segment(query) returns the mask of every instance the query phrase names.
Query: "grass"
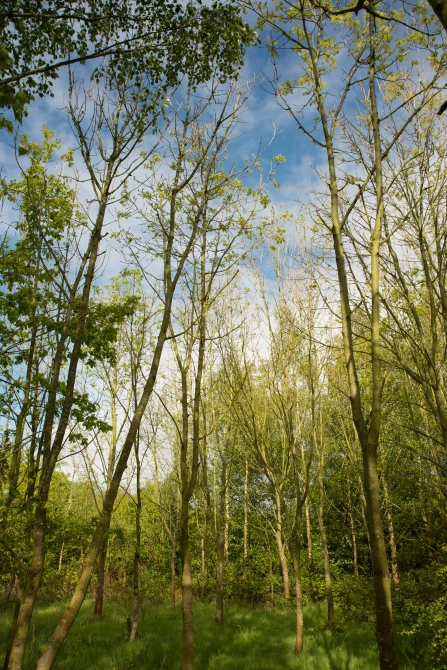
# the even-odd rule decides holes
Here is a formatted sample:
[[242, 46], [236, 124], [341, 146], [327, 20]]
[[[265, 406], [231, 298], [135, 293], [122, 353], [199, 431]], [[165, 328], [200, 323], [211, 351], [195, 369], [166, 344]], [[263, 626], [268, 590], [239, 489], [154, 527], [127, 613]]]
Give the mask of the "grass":
[[[273, 614], [262, 608], [253, 609], [233, 604], [227, 605], [225, 624], [220, 628], [213, 623], [214, 605], [197, 603], [194, 610], [195, 624], [195, 670], [379, 670], [379, 665], [373, 624], [350, 622], [331, 631], [325, 629], [324, 608], [309, 606], [305, 612], [305, 645], [303, 654], [298, 657], [293, 654], [295, 622], [294, 612], [289, 610], [277, 611]], [[54, 665], [54, 670], [175, 670], [181, 667], [181, 612], [179, 607], [173, 615], [165, 605], [155, 606], [142, 613], [137, 640], [132, 643], [127, 643], [125, 621], [130, 612], [118, 604], [107, 605], [102, 620], [93, 619], [91, 603], [85, 603]], [[32, 624], [25, 670], [35, 670], [37, 659], [43, 651], [62, 611], [61, 606], [38, 607]], [[0, 613], [0, 650], [5, 650], [11, 614], [11, 610]], [[400, 667], [410, 669], [421, 667], [411, 661], [409, 649], [400, 648]]]

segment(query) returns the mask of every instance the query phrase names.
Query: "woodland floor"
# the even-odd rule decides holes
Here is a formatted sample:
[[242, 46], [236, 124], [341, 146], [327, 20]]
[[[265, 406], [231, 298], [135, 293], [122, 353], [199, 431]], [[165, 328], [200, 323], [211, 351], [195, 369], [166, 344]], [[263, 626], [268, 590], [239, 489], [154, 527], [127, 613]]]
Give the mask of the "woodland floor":
[[[213, 622], [213, 604], [196, 603], [195, 608], [195, 670], [379, 670], [373, 623], [346, 622], [339, 624], [331, 632], [325, 628], [324, 607], [309, 606], [305, 613], [305, 650], [299, 658], [293, 654], [295, 618], [293, 610], [277, 610], [273, 615], [267, 609], [228, 604], [226, 611], [226, 621], [220, 629]], [[93, 619], [91, 602], [85, 604], [54, 666], [54, 670], [174, 670], [180, 669], [181, 647], [181, 607], [172, 615], [167, 606], [159, 605], [142, 612], [137, 640], [132, 643], [127, 643], [125, 621], [130, 612], [120, 605], [107, 605], [102, 620]], [[37, 612], [32, 626], [25, 670], [35, 670], [37, 657], [42, 653], [62, 611], [62, 606], [41, 606]], [[419, 669], [425, 666], [421, 660], [416, 660], [414, 650], [404, 638], [398, 636], [400, 668]], [[0, 652], [3, 659], [12, 609], [0, 613]]]

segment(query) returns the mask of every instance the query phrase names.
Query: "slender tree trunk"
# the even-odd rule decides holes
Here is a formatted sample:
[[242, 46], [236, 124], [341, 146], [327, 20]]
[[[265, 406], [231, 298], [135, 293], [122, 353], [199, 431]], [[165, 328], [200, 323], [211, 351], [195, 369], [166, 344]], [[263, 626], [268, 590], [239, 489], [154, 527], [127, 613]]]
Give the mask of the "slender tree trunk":
[[4, 598], [3, 607], [6, 608], [9, 602], [13, 588], [17, 578], [15, 574], [12, 574], [8, 583], [5, 594]]
[[273, 573], [273, 558], [271, 545], [270, 540], [270, 534], [269, 536], [270, 531], [268, 526], [266, 526], [266, 538], [269, 554], [269, 566], [270, 588], [270, 610], [273, 615], [275, 608], [275, 595]]
[[361, 489], [360, 496], [360, 501], [361, 513], [363, 524], [367, 538], [369, 552], [370, 558], [372, 554], [370, 534], [366, 511], [367, 504], [363, 488], [364, 489], [362, 480], [360, 478], [360, 485]]
[[171, 542], [171, 577], [170, 600], [170, 608], [171, 612], [175, 612], [176, 596], [176, 577], [175, 570], [176, 548], [176, 543], [177, 545], [176, 538]]
[[[312, 540], [311, 529], [310, 514], [308, 498], [306, 496], [305, 505], [304, 503], [306, 525], [307, 547], [308, 557], [311, 564], [312, 562]], [[302, 458], [303, 468], [305, 468], [305, 460], [304, 445], [302, 440], [301, 442], [301, 452]]]
[[395, 539], [394, 527], [388, 488], [385, 476], [382, 474], [382, 483], [384, 492], [385, 506], [388, 523], [391, 560], [391, 568], [392, 578], [396, 589], [400, 589], [400, 582], [397, 561], [397, 549]]
[[141, 539], [141, 500], [140, 477], [141, 466], [139, 461], [138, 448], [137, 443], [135, 447], [137, 466], [137, 500], [135, 526], [136, 536], [136, 541], [133, 568], [133, 617], [130, 637], [130, 641], [136, 640], [135, 639], [138, 627], [140, 611], [139, 575], [140, 563]]
[[371, 109], [371, 117], [374, 141], [374, 152], [376, 167], [375, 175], [377, 198], [376, 220], [371, 238], [371, 343], [372, 403], [369, 428], [366, 441], [363, 428], [360, 432], [363, 457], [363, 464], [365, 495], [367, 503], [367, 517], [371, 543], [376, 602], [376, 635], [378, 640], [380, 664], [381, 670], [396, 670], [398, 666], [395, 650], [395, 645], [390, 577], [381, 514], [379, 478], [377, 468], [377, 449], [379, 444], [382, 408], [382, 387], [380, 337], [380, 290], [379, 286], [381, 233], [383, 220], [383, 196], [380, 127], [376, 97], [375, 74], [375, 19], [369, 15], [370, 52], [369, 73], [369, 82]]
[[175, 525], [174, 530], [171, 536], [171, 578], [170, 601], [170, 608], [171, 612], [175, 612], [176, 598], [176, 572], [175, 568], [176, 556], [177, 543], [179, 535], [180, 530], [181, 518], [181, 502], [179, 496], [176, 516], [177, 516]]
[[[294, 653], [298, 655], [302, 653], [304, 640], [304, 617], [303, 598], [301, 574], [301, 520], [302, 514], [301, 503], [298, 499], [297, 505], [295, 536], [293, 544], [292, 555], [295, 581], [296, 599], [296, 635]], [[300, 495], [298, 491], [298, 498]]]
[[350, 521], [351, 534], [352, 538], [353, 554], [354, 574], [357, 578], [359, 576], [358, 567], [358, 563], [357, 542], [356, 538], [354, 518], [352, 504], [351, 495], [351, 491], [348, 483], [348, 500], [349, 508], [348, 512]]
[[363, 472], [367, 518], [371, 547], [371, 556], [374, 578], [376, 609], [376, 630], [381, 670], [395, 670], [399, 667], [396, 659], [390, 582], [380, 507], [379, 482], [377, 471], [377, 451], [380, 435], [382, 385], [380, 343], [380, 323], [379, 258], [383, 213], [382, 157], [380, 135], [380, 125], [377, 107], [375, 84], [375, 45], [374, 18], [369, 16], [369, 37], [370, 43], [369, 66], [369, 88], [371, 108], [371, 121], [374, 143], [375, 179], [377, 199], [376, 215], [370, 243], [371, 274], [370, 278], [371, 294], [371, 389], [372, 403], [369, 423], [365, 420], [361, 389], [357, 369], [352, 324], [350, 297], [339, 209], [338, 185], [332, 132], [325, 106], [325, 100], [320, 76], [317, 52], [309, 42], [317, 106], [322, 125], [328, 162], [331, 209], [332, 233], [339, 287], [344, 355], [349, 387], [352, 415], [362, 452]]
[[[104, 587], [108, 546], [108, 541], [107, 537], [110, 529], [110, 524], [102, 540], [99, 552], [97, 567], [97, 582], [95, 592], [94, 617], [98, 617], [102, 616], [103, 609]], [[109, 487], [113, 476], [116, 454], [117, 432], [116, 396], [118, 389], [117, 365], [115, 365], [113, 371], [113, 386], [111, 390], [111, 411], [112, 425], [110, 449], [109, 453], [107, 473], [107, 487]]]
[[[14, 446], [9, 468], [3, 488], [3, 503], [0, 520], [0, 539], [3, 535], [7, 525], [7, 518], [13, 495], [16, 490], [19, 475], [24, 431], [31, 404], [30, 399], [36, 348], [37, 338], [37, 326], [33, 325], [31, 335], [28, 355], [24, 389], [24, 395], [21, 409], [17, 418], [15, 431]], [[39, 280], [39, 275], [41, 256], [41, 249], [42, 245], [40, 239], [37, 252], [37, 260], [31, 294], [31, 307], [29, 316], [32, 324], [36, 314], [36, 297]], [[33, 472], [29, 472], [30, 477]]]
[[193, 670], [194, 648], [193, 603], [192, 574], [189, 539], [189, 505], [192, 492], [190, 484], [188, 457], [189, 436], [189, 414], [188, 391], [188, 366], [182, 365], [177, 351], [177, 357], [181, 374], [182, 394], [182, 434], [180, 459], [181, 481], [181, 513], [180, 536], [180, 545], [182, 564], [182, 670]]
[[311, 564], [312, 562], [312, 540], [311, 529], [310, 514], [308, 501], [307, 498], [304, 507], [305, 511], [306, 527], [307, 545], [307, 549], [308, 557]]
[[322, 546], [323, 560], [324, 564], [325, 582], [328, 612], [328, 625], [332, 627], [334, 620], [334, 607], [331, 576], [329, 555], [326, 531], [324, 521], [324, 484], [323, 477], [324, 459], [323, 446], [320, 445], [321, 452], [320, 453], [318, 478], [319, 480], [319, 511], [318, 516]]
[[278, 548], [278, 551], [282, 574], [284, 591], [284, 597], [289, 600], [290, 596], [290, 585], [288, 565], [283, 542], [283, 525], [281, 509], [281, 504], [279, 492], [275, 489], [276, 513], [277, 526], [275, 536]]
[[182, 504], [182, 514], [181, 535], [180, 542], [182, 558], [182, 617], [183, 621], [182, 634], [182, 670], [193, 670], [193, 639], [194, 635], [193, 620], [193, 599], [192, 576], [191, 562], [189, 540], [189, 526], [188, 522], [189, 504], [189, 499]]
[[202, 535], [201, 540], [201, 595], [202, 601], [204, 600], [205, 590], [205, 545], [204, 538]]
[[[52, 380], [52, 396], [48, 403], [44, 426], [44, 448], [42, 469], [39, 487], [39, 501], [35, 509], [32, 558], [27, 574], [24, 598], [21, 605], [9, 661], [8, 670], [22, 670], [33, 609], [40, 586], [44, 569], [46, 549], [46, 504], [48, 500], [52, 476], [62, 447], [74, 399], [74, 389], [90, 298], [91, 286], [93, 281], [106, 207], [106, 200], [104, 197], [100, 205], [94, 230], [90, 240], [91, 249], [77, 318], [76, 329], [67, 376], [65, 397], [55, 436], [51, 446], [52, 431], [59, 380], [59, 372]], [[58, 353], [58, 359], [53, 365], [60, 371], [64, 352], [62, 347]]]
[[219, 519], [219, 529], [216, 535], [216, 556], [217, 560], [216, 573], [216, 607], [215, 622], [219, 624], [223, 624], [224, 612], [224, 571], [225, 549], [225, 534], [227, 526], [226, 519], [227, 483], [226, 455], [222, 457], [220, 502]]
[[245, 561], [248, 557], [248, 459], [246, 459], [245, 464], [244, 494], [244, 516], [243, 539], [243, 552]]
[[88, 589], [102, 540], [109, 527], [114, 504], [131, 449], [140, 423], [155, 384], [162, 351], [166, 337], [173, 292], [173, 288], [166, 300], [164, 316], [154, 353], [150, 372], [136, 412], [132, 420], [117, 463], [112, 481], [103, 501], [103, 508], [92, 539], [83, 570], [71, 600], [46, 649], [37, 666], [37, 670], [49, 670], [79, 611]]
[[224, 556], [226, 557], [228, 556], [229, 542], [229, 522], [230, 518], [229, 495], [229, 491], [227, 483], [225, 483], [225, 498], [224, 505], [225, 503], [224, 512]]
[[80, 550], [79, 569], [79, 577], [81, 576], [84, 566], [85, 557], [84, 554], [84, 549], [83, 545], [82, 536], [81, 537]]
[[[182, 670], [193, 670], [193, 596], [191, 562], [189, 542], [189, 504], [196, 486], [199, 464], [200, 431], [202, 380], [205, 359], [206, 333], [206, 318], [207, 292], [205, 271], [206, 261], [206, 226], [202, 231], [200, 269], [200, 316], [198, 326], [198, 341], [197, 364], [195, 378], [195, 386], [192, 401], [192, 450], [190, 463], [188, 463], [188, 450], [190, 438], [190, 433], [188, 393], [188, 372], [190, 367], [195, 339], [191, 338], [186, 363], [182, 362], [174, 341], [175, 352], [181, 376], [182, 396], [181, 400], [182, 410], [182, 418], [180, 468], [182, 507], [181, 518], [182, 582], [182, 605], [183, 627], [182, 660]], [[193, 310], [190, 317], [195, 318]], [[204, 213], [204, 222], [207, 214]]]
[[61, 547], [58, 564], [58, 573], [60, 573], [62, 568], [63, 555], [64, 547], [64, 541], [61, 546]]
[[224, 545], [224, 540], [222, 530], [218, 536], [216, 556], [217, 557], [216, 576], [216, 607], [215, 622], [218, 624], [222, 624], [224, 615], [224, 560], [225, 556]]
[[281, 568], [282, 576], [283, 578], [284, 596], [286, 599], [290, 599], [290, 587], [289, 574], [287, 560], [284, 548], [281, 531], [277, 529], [275, 535], [276, 540], [278, 548], [279, 557]]

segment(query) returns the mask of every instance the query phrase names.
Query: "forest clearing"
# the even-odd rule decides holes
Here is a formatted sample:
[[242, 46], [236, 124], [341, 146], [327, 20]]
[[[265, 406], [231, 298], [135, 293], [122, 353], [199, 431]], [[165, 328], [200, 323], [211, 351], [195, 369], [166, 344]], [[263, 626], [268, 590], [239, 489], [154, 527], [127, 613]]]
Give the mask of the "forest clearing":
[[447, 669], [447, 1], [309, 0], [8, 0], [0, 4], [0, 646], [4, 670], [44, 670], [70, 668], [202, 670], [295, 668], [339, 670]]

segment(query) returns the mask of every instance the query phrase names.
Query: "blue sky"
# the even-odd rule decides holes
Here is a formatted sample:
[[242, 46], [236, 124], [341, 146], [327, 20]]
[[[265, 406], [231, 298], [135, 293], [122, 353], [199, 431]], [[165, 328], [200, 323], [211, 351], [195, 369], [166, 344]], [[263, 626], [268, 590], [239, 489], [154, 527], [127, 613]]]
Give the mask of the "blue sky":
[[[268, 91], [269, 87], [264, 75], [270, 67], [270, 58], [265, 47], [259, 46], [250, 49], [247, 53], [245, 65], [241, 74], [241, 81], [250, 80], [256, 77], [257, 83], [253, 90], [245, 113], [242, 119], [243, 134], [231, 147], [237, 161], [257, 151], [261, 143], [264, 147], [274, 137], [271, 145], [267, 148], [262, 160], [264, 173], [268, 172], [271, 157], [280, 153], [286, 157], [286, 162], [278, 167], [276, 178], [281, 185], [279, 189], [270, 187], [269, 194], [276, 208], [280, 206], [298, 213], [299, 207], [296, 201], [298, 190], [308, 187], [313, 174], [310, 168], [313, 158], [313, 146], [297, 130], [293, 121], [277, 106], [273, 97]], [[49, 96], [33, 101], [29, 108], [29, 112], [20, 129], [20, 133], [27, 133], [31, 141], [42, 141], [41, 129], [44, 124], [55, 132], [55, 136], [62, 140], [62, 151], [75, 144], [64, 106], [67, 99], [67, 71], [61, 71], [60, 76], [55, 82], [53, 88], [53, 97]], [[0, 138], [0, 162], [3, 167], [2, 174], [7, 178], [18, 178], [20, 174], [13, 149], [13, 137], [3, 132]], [[103, 258], [101, 276], [97, 279], [99, 283], [107, 282], [125, 266], [123, 260], [116, 250], [116, 244], [105, 241], [109, 251]], [[2, 218], [3, 228], [13, 215], [10, 204], [5, 204]], [[89, 188], [85, 185], [80, 191], [81, 198], [87, 199], [89, 195]], [[89, 77], [87, 68], [77, 67], [78, 76]], [[21, 164], [26, 167], [27, 159], [21, 158]]]
[[[312, 177], [311, 165], [316, 159], [314, 147], [308, 139], [297, 131], [295, 123], [278, 107], [269, 91], [270, 87], [264, 75], [271, 72], [270, 57], [265, 46], [256, 46], [247, 51], [245, 64], [241, 73], [241, 81], [250, 80], [256, 77], [257, 83], [252, 92], [247, 110], [243, 118], [243, 136], [232, 146], [236, 156], [241, 157], [257, 151], [260, 141], [264, 145], [275, 135], [273, 142], [266, 152], [263, 159], [266, 171], [271, 155], [283, 154], [287, 162], [278, 167], [276, 178], [281, 185], [281, 189], [270, 189], [270, 193], [275, 205], [282, 204], [286, 207], [297, 209], [295, 202], [297, 191], [309, 185], [309, 181]], [[73, 137], [66, 112], [63, 108], [67, 97], [67, 72], [61, 69], [60, 76], [53, 85], [53, 97], [36, 98], [29, 107], [29, 112], [20, 129], [20, 133], [27, 133], [31, 141], [41, 141], [41, 129], [44, 124], [55, 132], [55, 136], [61, 139], [64, 150], [74, 145]], [[19, 176], [12, 147], [13, 138], [3, 131], [0, 137], [0, 163], [3, 167], [2, 174], [8, 178]], [[77, 68], [78, 76], [88, 77], [88, 70], [86, 66]]]
[[[243, 117], [243, 134], [231, 147], [237, 161], [257, 150], [260, 143], [265, 146], [274, 137], [263, 158], [264, 172], [268, 172], [269, 159], [273, 156], [282, 153], [287, 161], [278, 167], [276, 177], [280, 185], [280, 189], [270, 188], [269, 193], [276, 210], [281, 206], [296, 215], [300, 212], [300, 202], [306, 201], [308, 194], [320, 181], [313, 166], [325, 170], [325, 151], [317, 147], [298, 129], [294, 120], [276, 104], [268, 79], [273, 74], [270, 56], [265, 45], [259, 45], [248, 49], [240, 78], [243, 81], [257, 78], [246, 111]], [[21, 131], [27, 133], [32, 140], [41, 141], [41, 127], [45, 124], [54, 131], [56, 136], [62, 140], [64, 150], [75, 144], [64, 107], [67, 95], [67, 73], [62, 70], [53, 87], [54, 97], [47, 96], [42, 99], [37, 99], [30, 105], [28, 117], [24, 121]], [[13, 139], [4, 132], [0, 135], [0, 162], [3, 166], [3, 175], [10, 178], [19, 175], [11, 145]], [[298, 75], [297, 56], [290, 51], [282, 51], [278, 63], [282, 79], [294, 79]], [[121, 259], [113, 252], [102, 277], [107, 279], [116, 274], [121, 266]], [[328, 80], [328, 91], [338, 95], [344, 55], [342, 51], [340, 67]], [[83, 76], [88, 80], [89, 68], [80, 66], [77, 70], [79, 77]], [[3, 218], [7, 220], [10, 213], [5, 209]], [[350, 112], [354, 112], [356, 104], [350, 104]]]

